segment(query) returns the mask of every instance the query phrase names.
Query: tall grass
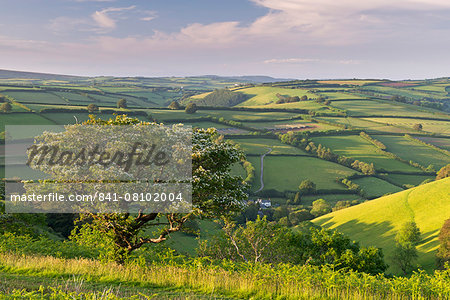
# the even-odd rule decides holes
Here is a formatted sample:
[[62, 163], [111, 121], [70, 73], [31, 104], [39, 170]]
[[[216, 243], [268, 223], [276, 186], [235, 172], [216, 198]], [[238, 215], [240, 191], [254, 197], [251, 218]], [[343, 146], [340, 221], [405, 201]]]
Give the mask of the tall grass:
[[450, 270], [442, 271], [436, 271], [432, 276], [422, 271], [414, 274], [409, 278], [399, 277], [387, 278], [380, 275], [374, 276], [362, 273], [342, 270], [336, 271], [329, 267], [280, 265], [274, 266], [267, 265], [237, 264], [225, 261], [218, 264], [204, 258], [192, 259], [187, 260], [183, 263], [177, 262], [170, 258], [148, 265], [140, 264], [120, 265], [113, 263], [102, 263], [96, 260], [83, 258], [73, 259], [58, 258], [47, 256], [26, 256], [8, 253], [2, 253], [0, 257], [0, 270], [4, 272], [24, 274], [35, 276], [40, 276], [64, 278], [74, 276], [78, 276], [87, 281], [112, 284], [139, 286], [144, 288], [159, 287], [175, 288], [209, 294], [213, 293], [242, 298], [263, 299], [313, 299], [317, 298], [342, 299], [450, 299]]

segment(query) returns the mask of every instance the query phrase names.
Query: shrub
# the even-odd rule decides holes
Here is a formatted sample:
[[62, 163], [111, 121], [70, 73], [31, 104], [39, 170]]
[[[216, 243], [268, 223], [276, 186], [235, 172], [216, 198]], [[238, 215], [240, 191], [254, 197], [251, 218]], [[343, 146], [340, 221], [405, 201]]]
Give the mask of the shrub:
[[315, 183], [308, 179], [302, 181], [299, 186], [299, 190], [304, 194], [312, 194], [316, 192], [316, 185]]
[[449, 219], [444, 222], [444, 223], [440, 231], [439, 236], [440, 247], [437, 256], [438, 261], [437, 259], [438, 268], [439, 268], [443, 269], [446, 263], [450, 263], [450, 219]]
[[127, 100], [125, 99], [120, 99], [119, 101], [118, 99], [117, 106], [119, 108], [127, 108]]
[[176, 110], [180, 109], [180, 106], [178, 102], [176, 101], [172, 101], [168, 107], [169, 109]]
[[7, 113], [11, 111], [12, 110], [12, 106], [9, 102], [5, 102], [4, 104], [3, 102], [1, 106], [0, 104], [0, 111], [5, 112], [3, 113]]
[[91, 112], [95, 112], [99, 110], [98, 106], [95, 104], [92, 103], [88, 105], [87, 108], [88, 112], [93, 113]]
[[186, 113], [191, 114], [195, 113], [197, 110], [197, 106], [196, 104], [191, 102], [192, 103], [190, 103], [186, 106], [185, 111]]
[[323, 199], [317, 199], [319, 200], [314, 201], [312, 206], [311, 213], [312, 214], [317, 217], [324, 215], [331, 212], [332, 210], [330, 205]]

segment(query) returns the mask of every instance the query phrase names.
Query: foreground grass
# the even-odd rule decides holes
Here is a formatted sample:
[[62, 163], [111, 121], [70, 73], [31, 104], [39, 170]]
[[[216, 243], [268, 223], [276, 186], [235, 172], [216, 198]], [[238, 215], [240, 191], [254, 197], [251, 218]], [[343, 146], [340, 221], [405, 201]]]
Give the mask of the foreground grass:
[[[90, 259], [67, 259], [44, 256], [28, 256], [2, 253], [0, 257], [0, 278], [6, 283], [14, 281], [14, 276], [25, 282], [32, 282], [32, 287], [20, 292], [3, 288], [0, 293], [11, 296], [18, 295], [17, 298], [39, 298], [39, 293], [46, 294], [46, 298], [52, 298], [52, 293], [57, 295], [56, 299], [76, 298], [78, 293], [88, 293], [79, 298], [92, 299], [114, 299], [118, 297], [136, 295], [141, 298], [148, 298], [152, 295], [158, 298], [171, 298], [175, 293], [178, 300], [207, 294], [211, 298], [225, 297], [252, 299], [448, 299], [450, 295], [450, 270], [437, 272], [432, 277], [423, 272], [415, 274], [410, 278], [395, 277], [391, 279], [386, 278], [381, 275], [374, 276], [355, 272], [335, 271], [328, 267], [278, 265], [278, 266], [239, 264], [224, 262], [219, 265], [210, 263], [207, 259], [195, 259], [182, 264], [171, 261], [163, 261], [146, 266], [133, 265], [123, 266], [112, 263], [104, 263]], [[36, 291], [28, 297], [30, 290]], [[41, 288], [34, 290], [38, 284]]]

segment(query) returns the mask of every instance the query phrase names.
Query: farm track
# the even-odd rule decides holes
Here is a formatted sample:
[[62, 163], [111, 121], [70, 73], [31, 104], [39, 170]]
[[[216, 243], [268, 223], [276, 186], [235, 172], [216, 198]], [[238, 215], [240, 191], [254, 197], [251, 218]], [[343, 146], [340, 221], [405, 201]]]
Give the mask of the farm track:
[[264, 154], [261, 155], [261, 164], [260, 181], [261, 185], [259, 189], [256, 192], [262, 191], [264, 187], [263, 176], [263, 172], [264, 164], [263, 166], [264, 161], [264, 157], [272, 152], [272, 148], [268, 147], [269, 151]]

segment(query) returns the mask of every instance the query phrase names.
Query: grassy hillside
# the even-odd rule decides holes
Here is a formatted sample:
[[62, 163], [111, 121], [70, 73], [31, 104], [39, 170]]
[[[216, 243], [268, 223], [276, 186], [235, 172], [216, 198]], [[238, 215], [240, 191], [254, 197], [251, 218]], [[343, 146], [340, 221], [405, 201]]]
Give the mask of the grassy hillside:
[[396, 233], [405, 222], [414, 220], [422, 232], [422, 241], [418, 247], [419, 253], [418, 264], [427, 270], [432, 270], [435, 266], [435, 254], [439, 244], [437, 237], [440, 229], [446, 219], [450, 218], [450, 177], [391, 195], [386, 196], [352, 207], [325, 215], [314, 220], [316, 224], [329, 228], [334, 228], [348, 235], [353, 239], [364, 245], [372, 245], [383, 248], [386, 260], [390, 266], [390, 271], [397, 272], [397, 270], [393, 265], [391, 257]]

